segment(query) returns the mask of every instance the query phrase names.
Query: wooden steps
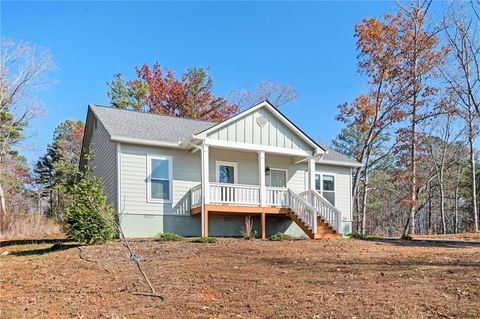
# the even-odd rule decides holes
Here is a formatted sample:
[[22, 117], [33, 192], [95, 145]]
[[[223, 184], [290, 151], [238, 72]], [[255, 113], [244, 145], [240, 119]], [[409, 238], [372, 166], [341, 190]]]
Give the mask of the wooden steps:
[[317, 218], [317, 232], [314, 234], [311, 228], [302, 221], [295, 213], [290, 208], [287, 214], [311, 239], [341, 238], [343, 236], [336, 232], [325, 220], [320, 217]]

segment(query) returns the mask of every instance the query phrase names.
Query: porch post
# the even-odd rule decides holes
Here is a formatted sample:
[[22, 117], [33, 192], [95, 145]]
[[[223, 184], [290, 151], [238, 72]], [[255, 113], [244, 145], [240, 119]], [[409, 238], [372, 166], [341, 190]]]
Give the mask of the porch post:
[[308, 189], [306, 190], [314, 190], [315, 188], [315, 162], [314, 158], [309, 158], [308, 161]]
[[[308, 160], [308, 190], [310, 191], [315, 190], [315, 173], [316, 169], [315, 164], [315, 159], [311, 156]], [[315, 213], [312, 227], [312, 231], [315, 235], [317, 232], [318, 223], [317, 221], [318, 217], [318, 213], [316, 210]], [[313, 192], [309, 193], [310, 197], [309, 201], [314, 207], [313, 203], [313, 197], [314, 199]]]
[[258, 157], [259, 165], [258, 163], [259, 171], [260, 191], [260, 207], [264, 207], [266, 203], [266, 192], [265, 171], [265, 152], [263, 151], [258, 151]]
[[261, 238], [263, 241], [266, 237], [266, 213], [263, 211], [262, 210], [261, 217]]
[[210, 196], [209, 181], [209, 145], [203, 143], [201, 153], [201, 175], [202, 193], [201, 216], [201, 231], [202, 237], [208, 236], [208, 212], [204, 206], [210, 203], [209, 194]]

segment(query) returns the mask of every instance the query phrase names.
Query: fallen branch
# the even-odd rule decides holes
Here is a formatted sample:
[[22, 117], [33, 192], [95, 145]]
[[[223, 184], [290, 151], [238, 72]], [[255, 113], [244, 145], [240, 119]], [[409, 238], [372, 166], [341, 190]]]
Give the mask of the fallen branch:
[[134, 295], [148, 296], [153, 297], [160, 298], [162, 302], [164, 299], [164, 297], [158, 294], [154, 293], [150, 293], [136, 292], [129, 292]]

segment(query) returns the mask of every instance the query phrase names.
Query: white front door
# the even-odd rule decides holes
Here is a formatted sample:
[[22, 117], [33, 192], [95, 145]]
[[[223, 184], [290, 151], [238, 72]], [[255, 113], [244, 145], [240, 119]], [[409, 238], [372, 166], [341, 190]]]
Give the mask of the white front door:
[[217, 182], [222, 183], [226, 183], [233, 184], [237, 183], [237, 176], [238, 164], [235, 162], [216, 161], [216, 178]]

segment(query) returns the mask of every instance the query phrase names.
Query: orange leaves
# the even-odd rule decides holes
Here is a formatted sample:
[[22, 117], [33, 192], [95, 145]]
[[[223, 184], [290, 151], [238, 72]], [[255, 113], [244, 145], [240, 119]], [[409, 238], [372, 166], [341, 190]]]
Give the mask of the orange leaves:
[[174, 71], [167, 69], [162, 69], [159, 63], [155, 63], [152, 68], [146, 64], [135, 68], [138, 78], [132, 81], [128, 81], [127, 84], [131, 92], [138, 92], [137, 97], [145, 107], [148, 112], [172, 116], [185, 117], [210, 121], [220, 121], [225, 119], [237, 112], [239, 106], [230, 104], [222, 97], [216, 97], [212, 94], [213, 82], [207, 71], [201, 68], [190, 68], [183, 74], [179, 81], [175, 76]]

